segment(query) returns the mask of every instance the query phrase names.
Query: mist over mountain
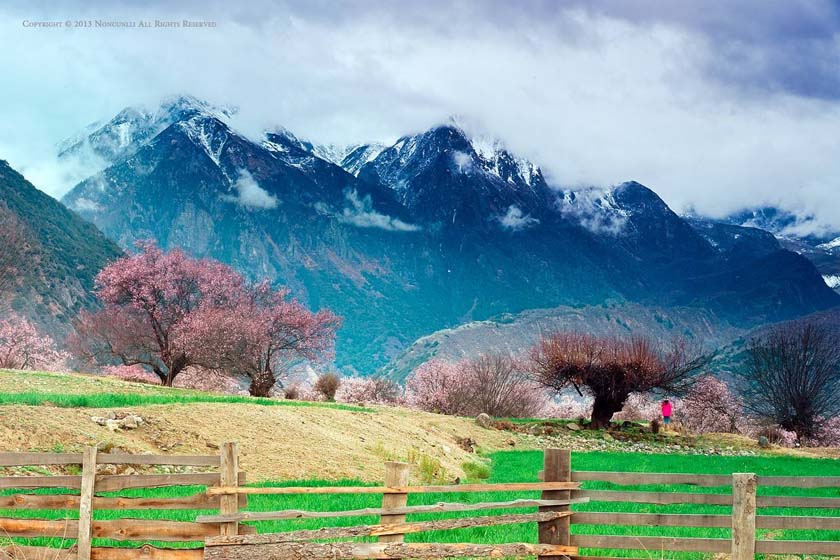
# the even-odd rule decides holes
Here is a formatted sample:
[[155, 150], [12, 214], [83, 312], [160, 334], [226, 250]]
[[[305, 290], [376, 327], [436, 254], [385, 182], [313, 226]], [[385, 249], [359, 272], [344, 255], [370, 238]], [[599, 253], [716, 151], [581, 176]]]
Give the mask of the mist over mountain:
[[[150, 111], [127, 108], [109, 122], [92, 127], [62, 149], [62, 159], [93, 153], [104, 166], [72, 189], [62, 201], [128, 250], [137, 239], [154, 239], [165, 248], [181, 247], [193, 255], [214, 257], [235, 266], [253, 279], [265, 277], [286, 285], [313, 308], [329, 307], [346, 318], [337, 343], [337, 366], [367, 374], [400, 357], [419, 338], [460, 324], [541, 309], [612, 305], [616, 316], [638, 314], [639, 305], [694, 310], [682, 314], [731, 330], [795, 317], [837, 305], [840, 301], [808, 259], [784, 248], [772, 235], [739, 225], [690, 220], [677, 215], [650, 189], [632, 180], [610, 188], [567, 188], [549, 183], [538, 165], [508, 151], [502, 141], [472, 136], [454, 124], [439, 125], [419, 134], [404, 136], [392, 145], [317, 146], [283, 129], [268, 131], [260, 142], [249, 138], [232, 128], [225, 112], [191, 97], [180, 97]], [[655, 319], [624, 322], [645, 330]]]

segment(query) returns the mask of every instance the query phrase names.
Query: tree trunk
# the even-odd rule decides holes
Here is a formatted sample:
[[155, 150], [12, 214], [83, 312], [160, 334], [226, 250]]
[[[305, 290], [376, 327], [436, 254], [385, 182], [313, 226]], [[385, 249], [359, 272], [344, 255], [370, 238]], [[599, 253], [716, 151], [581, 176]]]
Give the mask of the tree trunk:
[[590, 427], [594, 429], [600, 429], [608, 427], [611, 420], [614, 414], [621, 411], [624, 405], [624, 401], [619, 402], [614, 399], [596, 396], [593, 405], [591, 417], [591, 423]]
[[251, 382], [249, 388], [249, 392], [251, 396], [260, 397], [268, 397], [271, 389], [276, 384], [276, 379], [270, 368], [265, 368], [263, 371], [251, 376]]

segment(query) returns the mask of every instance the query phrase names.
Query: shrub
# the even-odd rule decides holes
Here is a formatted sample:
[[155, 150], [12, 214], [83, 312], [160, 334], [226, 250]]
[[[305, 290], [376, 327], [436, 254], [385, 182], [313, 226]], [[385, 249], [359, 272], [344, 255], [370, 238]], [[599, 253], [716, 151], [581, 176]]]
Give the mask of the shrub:
[[298, 385], [292, 385], [284, 389], [284, 398], [291, 400], [298, 400], [300, 397], [300, 389]]
[[474, 462], [464, 462], [462, 465], [462, 469], [468, 479], [475, 480], [481, 480], [488, 479], [491, 475], [491, 470], [488, 465]]
[[576, 420], [589, 417], [591, 413], [592, 403], [592, 398], [575, 398], [569, 395], [563, 395], [554, 401], [549, 403], [545, 408], [544, 415], [549, 418], [572, 419]]
[[161, 381], [158, 376], [139, 365], [111, 365], [103, 368], [102, 373], [107, 376], [131, 382], [156, 385], [160, 385]]
[[335, 400], [335, 397], [341, 383], [339, 376], [334, 373], [325, 373], [319, 377], [314, 386], [314, 390], [326, 400], [331, 402]]
[[[661, 405], [659, 401], [654, 399], [651, 395], [647, 394], [633, 393], [628, 398], [624, 406], [620, 412], [614, 415], [614, 420], [627, 421], [650, 421], [657, 419], [661, 416]], [[676, 403], [674, 405], [676, 409]]]
[[402, 390], [399, 384], [392, 380], [381, 376], [372, 377], [347, 377], [342, 379], [335, 396], [336, 402], [355, 403], [393, 404], [400, 401]]
[[247, 384], [241, 382], [235, 377], [221, 370], [214, 370], [192, 366], [183, 370], [173, 384], [174, 387], [190, 389], [208, 392], [212, 392], [229, 394], [248, 395]]

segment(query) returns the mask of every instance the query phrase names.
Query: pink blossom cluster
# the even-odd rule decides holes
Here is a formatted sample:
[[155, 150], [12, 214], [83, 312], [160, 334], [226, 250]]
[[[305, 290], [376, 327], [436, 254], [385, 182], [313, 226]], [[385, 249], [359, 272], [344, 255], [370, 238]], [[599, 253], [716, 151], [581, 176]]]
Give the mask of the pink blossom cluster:
[[531, 417], [543, 415], [549, 402], [547, 392], [522, 371], [522, 366], [510, 356], [487, 354], [472, 360], [463, 360], [455, 363], [437, 359], [433, 359], [419, 366], [406, 380], [406, 400], [409, 405], [422, 410], [453, 415], [473, 415], [484, 413], [497, 417]]
[[592, 398], [578, 398], [568, 395], [563, 395], [552, 401], [545, 406], [544, 415], [547, 418], [570, 419], [590, 418], [592, 405]]
[[395, 382], [386, 378], [378, 377], [360, 377], [352, 376], [343, 378], [336, 394], [336, 401], [347, 403], [392, 404], [399, 404], [403, 399], [403, 389]]
[[[191, 259], [179, 250], [164, 252], [153, 244], [141, 243], [137, 254], [120, 259], [104, 268], [96, 278], [96, 292], [104, 307], [99, 312], [81, 314], [70, 343], [76, 355], [92, 363], [139, 365], [153, 372], [164, 385], [172, 386], [176, 378], [191, 367], [209, 377], [217, 371], [250, 378], [249, 392], [257, 396], [268, 396], [281, 372], [291, 361], [324, 359], [331, 355], [336, 330], [341, 319], [325, 309], [314, 314], [290, 297], [286, 289], [274, 289], [266, 282], [252, 285], [230, 267], [209, 259]], [[209, 386], [219, 386], [220, 380], [208, 379]]]
[[35, 327], [25, 318], [16, 314], [10, 314], [0, 321], [0, 368], [13, 369], [42, 369], [54, 371], [61, 371], [66, 369], [66, 361], [68, 357], [64, 352], [58, 350], [53, 340], [50, 336], [39, 333]]

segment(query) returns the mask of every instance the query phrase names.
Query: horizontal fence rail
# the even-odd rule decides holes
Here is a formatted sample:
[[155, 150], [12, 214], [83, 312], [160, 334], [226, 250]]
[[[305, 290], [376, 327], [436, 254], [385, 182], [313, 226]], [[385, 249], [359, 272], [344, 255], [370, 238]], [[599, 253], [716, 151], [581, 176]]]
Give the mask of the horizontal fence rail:
[[[133, 548], [91, 546], [94, 539], [118, 541], [176, 543], [202, 543], [205, 539], [224, 535], [224, 524], [158, 519], [133, 518], [130, 513], [121, 518], [104, 520], [93, 519], [93, 512], [99, 510], [223, 510], [224, 500], [232, 500], [236, 509], [247, 506], [247, 495], [212, 496], [203, 491], [184, 497], [136, 497], [102, 496], [101, 493], [135, 489], [193, 486], [209, 487], [245, 483], [245, 474], [232, 469], [226, 453], [234, 444], [224, 444], [218, 456], [162, 455], [137, 455], [122, 453], [98, 453], [95, 447], [87, 447], [83, 453], [0, 453], [0, 467], [54, 466], [61, 467], [81, 465], [81, 475], [0, 476], [0, 489], [22, 490], [10, 495], [0, 496], [0, 510], [68, 510], [66, 519], [34, 519], [15, 517], [0, 517], [0, 535], [13, 539], [53, 538], [64, 548], [10, 544], [0, 547], [0, 559], [99, 560], [197, 560], [203, 557], [203, 549], [163, 548], [147, 544]], [[216, 472], [113, 475], [96, 473], [97, 465], [168, 466], [190, 467], [202, 470], [210, 469]], [[25, 489], [38, 490], [76, 490], [73, 494], [24, 493]], [[252, 526], [237, 527], [243, 536], [257, 533]], [[69, 510], [78, 512], [78, 518], [70, 518]], [[232, 478], [223, 476], [225, 470], [235, 473]]]
[[[68, 549], [11, 545], [0, 547], [0, 558], [47, 558], [58, 560], [274, 560], [296, 558], [308, 560], [415, 559], [450, 557], [510, 557], [535, 556], [540, 560], [564, 558], [611, 560], [609, 556], [585, 556], [585, 549], [639, 551], [638, 558], [666, 557], [669, 552], [728, 553], [733, 560], [745, 560], [759, 554], [840, 556], [840, 540], [766, 540], [764, 531], [795, 530], [840, 532], [840, 518], [820, 515], [819, 509], [840, 509], [840, 496], [812, 495], [766, 495], [757, 488], [840, 489], [840, 476], [813, 477], [587, 471], [572, 471], [571, 453], [566, 450], [546, 450], [541, 482], [438, 485], [409, 485], [407, 464], [388, 463], [382, 486], [320, 486], [247, 487], [238, 466], [238, 450], [235, 444], [224, 444], [216, 456], [175, 456], [98, 453], [91, 448], [82, 453], [0, 453], [0, 467], [81, 465], [82, 475], [0, 476], [0, 489], [22, 490], [0, 498], [0, 510], [70, 510], [79, 512], [78, 519], [44, 519], [0, 518], [0, 533], [13, 540], [52, 537], [75, 545]], [[381, 495], [380, 506], [338, 511], [290, 509], [275, 511], [246, 511], [248, 496]], [[537, 542], [482, 543], [404, 542], [407, 534], [529, 524], [536, 528]], [[257, 534], [251, 522], [303, 519], [329, 519], [378, 515], [379, 523], [288, 530], [278, 533]], [[187, 466], [201, 472], [120, 475], [96, 474], [96, 465]], [[184, 497], [140, 497], [102, 496], [104, 492], [173, 486], [201, 486], [207, 489]], [[714, 538], [609, 534], [630, 527], [715, 529]], [[149, 520], [131, 510], [210, 510], [191, 521]], [[91, 546], [96, 538], [127, 542], [204, 543], [203, 548], [190, 549], [145, 545], [133, 548]], [[710, 513], [654, 513], [655, 507], [674, 505], [721, 506]], [[450, 501], [408, 506], [409, 494], [452, 494]], [[470, 493], [491, 493], [509, 500], [468, 503], [460, 501]], [[814, 515], [772, 515], [761, 513], [767, 508], [800, 508]], [[124, 518], [102, 520], [92, 518], [94, 510], [126, 511]], [[70, 489], [73, 494], [26, 494], [25, 489]], [[642, 512], [607, 511], [618, 503], [639, 504]], [[440, 518], [418, 520], [407, 516], [443, 513]]]

